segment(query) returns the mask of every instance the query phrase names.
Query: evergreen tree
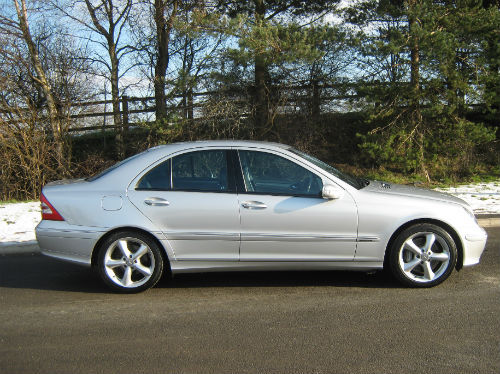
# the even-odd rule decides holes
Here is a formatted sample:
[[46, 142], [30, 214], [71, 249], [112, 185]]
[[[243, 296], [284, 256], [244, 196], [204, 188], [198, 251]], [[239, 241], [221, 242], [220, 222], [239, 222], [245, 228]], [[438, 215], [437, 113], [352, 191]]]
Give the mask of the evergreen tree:
[[484, 64], [484, 46], [498, 28], [498, 9], [485, 9], [477, 0], [441, 1], [425, 0], [385, 1], [364, 4], [364, 19], [360, 19], [367, 25], [361, 50], [371, 69], [371, 83], [378, 79], [383, 82], [364, 86], [370, 102], [376, 104], [370, 109], [372, 122], [379, 125], [363, 138], [362, 148], [371, 160], [402, 170], [420, 173], [429, 180], [431, 175], [438, 175], [445, 170], [457, 173], [470, 173], [474, 165], [474, 151], [476, 146], [495, 138], [494, 130], [486, 128], [483, 124], [467, 121], [467, 113], [474, 105], [483, 101], [487, 92], [486, 82], [491, 82], [491, 71]]
[[332, 11], [339, 1], [313, 0], [315, 1], [296, 0], [292, 1], [276, 0], [228, 1], [221, 0], [218, 4], [218, 9], [232, 20], [232, 27], [230, 32], [237, 38], [239, 49], [229, 49], [228, 54], [231, 59], [241, 65], [253, 64], [253, 79], [252, 96], [253, 116], [257, 138], [266, 139], [273, 126], [270, 116], [273, 98], [276, 94], [271, 73], [272, 67], [289, 62], [294, 62], [302, 60], [312, 61], [322, 53], [317, 49], [318, 39], [325, 35], [323, 29], [306, 25], [301, 25], [299, 21], [312, 17], [319, 17]]

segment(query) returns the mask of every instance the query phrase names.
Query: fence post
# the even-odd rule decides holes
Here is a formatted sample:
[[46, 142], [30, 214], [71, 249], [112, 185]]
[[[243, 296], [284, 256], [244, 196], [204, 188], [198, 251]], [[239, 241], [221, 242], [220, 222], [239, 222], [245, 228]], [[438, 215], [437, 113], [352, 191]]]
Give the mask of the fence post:
[[122, 99], [122, 129], [119, 130], [122, 132], [123, 150], [123, 154], [126, 155], [127, 143], [127, 136], [129, 124], [128, 100], [128, 96], [123, 94]]
[[194, 116], [193, 99], [193, 90], [191, 86], [188, 90], [188, 98], [187, 102], [188, 110], [188, 116], [187, 116], [189, 120], [193, 120]]
[[312, 106], [311, 110], [312, 118], [316, 121], [318, 121], [321, 113], [320, 106], [321, 105], [320, 90], [318, 82], [319, 81], [315, 79], [312, 83], [313, 87], [312, 98]]
[[104, 107], [103, 120], [101, 134], [102, 132], [103, 142], [103, 150], [107, 149], [106, 148], [106, 133], [105, 133], [107, 121], [107, 93], [106, 82], [104, 82]]

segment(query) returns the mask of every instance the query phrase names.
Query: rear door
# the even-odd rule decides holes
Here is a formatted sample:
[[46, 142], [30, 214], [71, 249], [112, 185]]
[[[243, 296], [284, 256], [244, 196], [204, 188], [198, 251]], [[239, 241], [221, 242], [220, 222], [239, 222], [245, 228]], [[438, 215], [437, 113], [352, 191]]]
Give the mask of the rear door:
[[239, 209], [234, 180], [232, 173], [228, 173], [229, 151], [225, 149], [204, 149], [192, 151], [177, 155], [151, 168], [140, 177], [135, 185], [129, 189], [129, 198], [136, 207], [163, 231], [168, 239], [177, 260], [239, 261]]

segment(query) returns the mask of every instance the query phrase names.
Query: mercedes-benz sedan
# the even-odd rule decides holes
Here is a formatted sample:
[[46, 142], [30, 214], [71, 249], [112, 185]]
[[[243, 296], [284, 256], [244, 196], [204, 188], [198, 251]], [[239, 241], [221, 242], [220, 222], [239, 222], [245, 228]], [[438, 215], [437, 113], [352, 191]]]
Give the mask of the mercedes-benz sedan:
[[131, 157], [89, 179], [53, 182], [44, 187], [41, 196], [42, 220], [36, 229], [37, 240], [43, 253], [60, 259], [96, 267], [105, 283], [114, 290], [125, 292], [139, 292], [155, 285], [165, 271], [173, 274], [187, 272], [269, 270], [329, 270], [334, 269], [370, 271], [387, 267], [405, 286], [430, 287], [443, 282], [454, 269], [478, 263], [485, 246], [487, 235], [477, 223], [469, 205], [461, 199], [434, 191], [351, 177], [315, 158], [283, 144], [241, 141], [206, 141], [172, 144], [156, 147]]

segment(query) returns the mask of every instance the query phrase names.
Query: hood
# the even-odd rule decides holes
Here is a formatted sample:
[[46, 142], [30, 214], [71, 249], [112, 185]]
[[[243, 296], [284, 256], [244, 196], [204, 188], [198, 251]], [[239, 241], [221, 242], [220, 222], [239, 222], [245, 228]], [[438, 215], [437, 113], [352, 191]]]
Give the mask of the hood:
[[458, 204], [471, 211], [471, 209], [468, 203], [459, 198], [446, 193], [411, 186], [401, 185], [378, 181], [370, 181], [370, 184], [362, 190], [393, 195], [398, 195], [408, 197], [412, 197], [429, 199], [452, 203]]

